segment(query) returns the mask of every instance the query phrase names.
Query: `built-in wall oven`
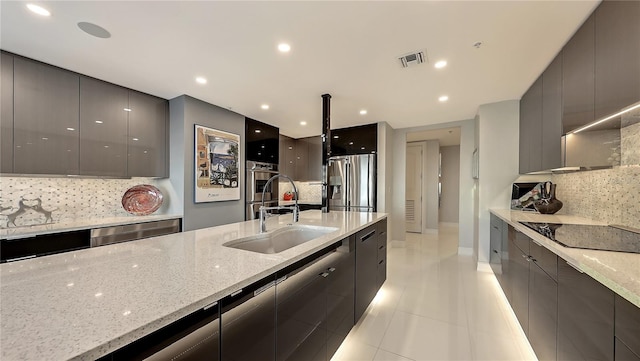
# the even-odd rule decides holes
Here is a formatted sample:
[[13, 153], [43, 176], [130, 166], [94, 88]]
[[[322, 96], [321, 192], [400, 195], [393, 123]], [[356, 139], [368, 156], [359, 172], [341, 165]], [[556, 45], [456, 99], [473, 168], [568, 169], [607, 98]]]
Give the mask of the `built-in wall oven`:
[[277, 206], [278, 200], [278, 181], [274, 179], [265, 191], [266, 183], [270, 178], [279, 173], [277, 164], [257, 162], [253, 161], [247, 161], [246, 172], [247, 171], [245, 196], [246, 200], [246, 211], [245, 220], [252, 220], [258, 218], [259, 208], [262, 204], [262, 195], [264, 190], [264, 205], [270, 207]]

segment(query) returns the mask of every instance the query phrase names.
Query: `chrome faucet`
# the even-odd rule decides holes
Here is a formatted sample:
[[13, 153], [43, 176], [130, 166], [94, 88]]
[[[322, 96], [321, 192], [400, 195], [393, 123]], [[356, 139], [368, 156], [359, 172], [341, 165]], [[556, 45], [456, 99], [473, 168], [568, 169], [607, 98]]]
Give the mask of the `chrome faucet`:
[[[297, 188], [293, 180], [289, 176], [282, 174], [276, 174], [269, 179], [266, 183], [263, 188], [262, 197], [262, 203], [259, 209], [259, 218], [260, 232], [263, 233], [267, 232], [266, 228], [266, 224], [267, 210], [280, 209], [293, 209], [293, 223], [298, 222], [299, 215], [298, 198], [298, 193]], [[293, 207], [278, 206], [276, 207], [265, 207], [264, 203], [265, 199], [265, 193], [269, 186], [271, 182], [275, 179], [281, 177], [286, 179], [292, 184], [294, 192], [294, 199], [295, 203]]]

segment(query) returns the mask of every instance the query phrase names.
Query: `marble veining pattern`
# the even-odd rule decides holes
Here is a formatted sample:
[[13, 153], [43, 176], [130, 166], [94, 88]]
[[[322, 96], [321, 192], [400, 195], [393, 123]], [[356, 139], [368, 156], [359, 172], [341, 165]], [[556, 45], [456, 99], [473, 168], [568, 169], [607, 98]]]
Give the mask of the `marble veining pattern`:
[[[30, 199], [41, 198], [43, 207], [47, 210], [53, 210], [52, 217], [54, 223], [63, 223], [90, 218], [119, 217], [131, 216], [122, 208], [121, 201], [122, 197], [126, 190], [135, 185], [142, 184], [151, 184], [158, 187], [157, 180], [149, 178], [113, 179], [79, 178], [40, 178], [18, 177], [0, 177], [0, 204], [3, 210], [0, 214], [0, 228], [7, 228], [7, 219], [6, 214], [13, 212], [18, 209], [18, 203], [21, 198]], [[43, 224], [45, 220], [43, 214], [32, 211], [28, 211], [16, 219], [16, 226], [27, 226]]]
[[[123, 346], [268, 275], [387, 216], [381, 213], [335, 212], [305, 211], [300, 214], [300, 224], [330, 226], [338, 230], [277, 254], [262, 254], [221, 246], [225, 242], [259, 233], [258, 221], [244, 222], [49, 256], [0, 264], [0, 359], [5, 360], [85, 360], [94, 359]], [[273, 231], [290, 223], [290, 214], [267, 219], [267, 228]]]
[[640, 254], [569, 248], [562, 246], [519, 223], [519, 221], [597, 225], [604, 225], [605, 223], [574, 216], [562, 215], [543, 215], [518, 211], [513, 211], [501, 209], [491, 209], [491, 212], [508, 223], [516, 229], [533, 239], [565, 260], [578, 267], [587, 274], [635, 305], [640, 307], [640, 260]]
[[615, 167], [610, 169], [552, 175], [552, 181], [557, 184], [556, 197], [564, 202], [564, 207], [557, 213], [575, 215], [597, 220], [610, 224], [619, 224], [636, 228], [640, 228], [640, 172], [640, 166], [635, 165]]

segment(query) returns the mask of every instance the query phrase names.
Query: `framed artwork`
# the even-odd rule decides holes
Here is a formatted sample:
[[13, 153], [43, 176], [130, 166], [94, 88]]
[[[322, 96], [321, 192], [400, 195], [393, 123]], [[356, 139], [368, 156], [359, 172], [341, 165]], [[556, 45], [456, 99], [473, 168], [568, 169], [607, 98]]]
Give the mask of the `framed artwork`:
[[236, 200], [240, 199], [239, 155], [240, 135], [226, 132], [202, 126], [195, 124], [195, 203]]

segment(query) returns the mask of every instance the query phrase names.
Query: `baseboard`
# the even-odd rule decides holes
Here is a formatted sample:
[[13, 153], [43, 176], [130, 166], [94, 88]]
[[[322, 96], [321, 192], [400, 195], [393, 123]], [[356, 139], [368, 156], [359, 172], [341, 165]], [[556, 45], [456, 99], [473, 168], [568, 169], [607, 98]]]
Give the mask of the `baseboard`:
[[469, 247], [458, 247], [458, 255], [467, 256], [472, 256], [473, 254], [473, 249]]
[[485, 262], [478, 262], [477, 265], [477, 271], [480, 272], [484, 272], [493, 273], [493, 271], [489, 263]]
[[438, 229], [429, 229], [427, 228], [426, 230], [425, 228], [423, 233], [428, 234], [438, 234]]

